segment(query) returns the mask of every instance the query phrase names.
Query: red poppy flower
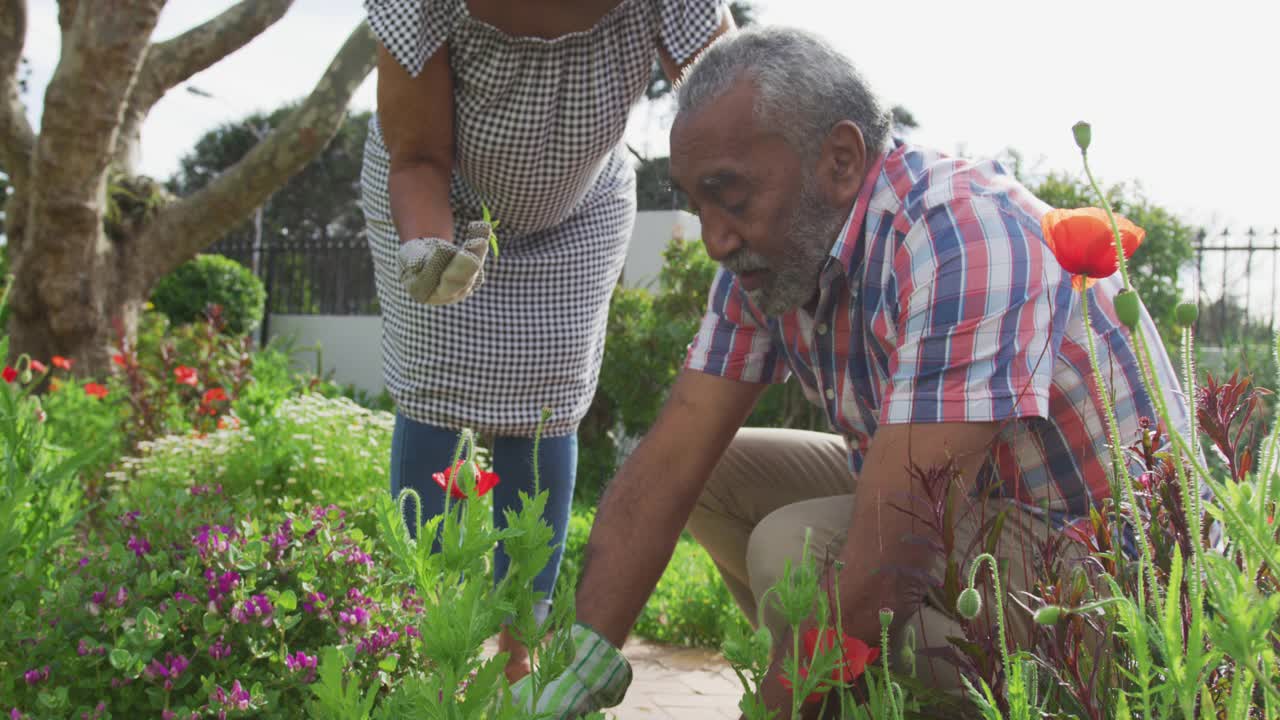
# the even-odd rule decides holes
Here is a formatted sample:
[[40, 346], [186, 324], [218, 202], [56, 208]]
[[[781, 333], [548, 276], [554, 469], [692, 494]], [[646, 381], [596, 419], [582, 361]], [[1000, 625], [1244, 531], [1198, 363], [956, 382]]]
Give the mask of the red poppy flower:
[[112, 357], [112, 362], [121, 367], [127, 367], [126, 358], [121, 354], [114, 354]]
[[197, 370], [186, 366], [178, 366], [174, 371], [176, 379], [178, 383], [188, 385], [193, 387], [198, 384]]
[[[1075, 209], [1054, 209], [1042, 217], [1042, 231], [1046, 242], [1062, 267], [1073, 276], [1073, 286], [1079, 290], [1087, 289], [1097, 280], [1111, 276], [1118, 268], [1113, 232], [1105, 210], [1094, 207]], [[1126, 259], [1132, 256], [1145, 238], [1145, 230], [1116, 213], [1115, 217]]]
[[5, 366], [2, 373], [3, 378], [6, 383], [12, 383], [18, 378], [18, 373], [16, 369], [10, 366]]
[[206, 391], [203, 396], [202, 402], [207, 405], [215, 402], [226, 401], [228, 397], [225, 391], [220, 387], [216, 387]]
[[102, 399], [106, 397], [108, 393], [108, 389], [104, 386], [96, 383], [91, 382], [84, 385], [84, 390], [85, 394], [95, 398]]
[[[824, 694], [837, 684], [847, 684], [864, 673], [867, 667], [879, 657], [879, 648], [871, 647], [859, 639], [843, 634], [843, 660], [832, 672], [830, 684], [825, 683], [805, 699], [806, 703], [819, 702]], [[812, 658], [818, 649], [819, 641], [819, 630], [811, 627], [802, 637], [804, 658]], [[829, 628], [822, 633], [821, 650], [825, 652], [834, 647], [838, 634], [837, 629]], [[797, 671], [802, 678], [807, 678], [808, 670], [807, 663], [803, 658]], [[781, 679], [782, 683], [788, 690], [792, 689], [790, 681], [785, 675]]]
[[[447, 468], [441, 472], [433, 473], [432, 478], [441, 488], [447, 490], [453, 498], [461, 500], [467, 499], [467, 492], [454, 481], [452, 471], [461, 469], [464, 460], [460, 460], [453, 468]], [[483, 496], [499, 483], [499, 476], [495, 473], [482, 470], [473, 462], [472, 467], [476, 480], [475, 491], [477, 497]]]
[[45, 373], [47, 370], [47, 366], [40, 361], [34, 359], [30, 361], [30, 367], [33, 372], [41, 374]]
[[56, 367], [65, 370], [70, 370], [73, 364], [73, 360], [60, 356], [56, 355], [51, 358], [51, 363]]

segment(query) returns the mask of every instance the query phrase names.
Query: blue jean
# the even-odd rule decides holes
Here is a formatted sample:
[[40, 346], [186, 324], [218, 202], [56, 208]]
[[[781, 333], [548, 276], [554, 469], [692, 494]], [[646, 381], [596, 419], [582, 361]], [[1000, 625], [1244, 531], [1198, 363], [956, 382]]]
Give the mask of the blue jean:
[[[422, 498], [422, 517], [424, 521], [444, 512], [444, 492], [432, 478], [432, 474], [444, 470], [452, 460], [459, 441], [459, 433], [455, 430], [424, 424], [397, 414], [393, 433], [391, 455], [391, 493], [397, 497], [402, 488], [413, 488]], [[543, 517], [553, 531], [551, 558], [535, 578], [532, 588], [545, 594], [535, 609], [540, 622], [549, 609], [563, 554], [575, 484], [578, 447], [577, 436], [573, 435], [540, 438], [539, 448], [539, 487], [549, 493]], [[500, 436], [494, 439], [491, 453], [494, 472], [499, 475], [499, 482], [493, 490], [494, 522], [497, 528], [506, 528], [505, 509], [520, 509], [519, 491], [534, 496], [533, 438]], [[510, 560], [500, 542], [494, 556], [495, 581], [501, 580], [508, 571]], [[404, 514], [406, 523], [415, 537], [414, 516], [411, 505]], [[439, 551], [438, 538], [433, 543], [434, 551]]]

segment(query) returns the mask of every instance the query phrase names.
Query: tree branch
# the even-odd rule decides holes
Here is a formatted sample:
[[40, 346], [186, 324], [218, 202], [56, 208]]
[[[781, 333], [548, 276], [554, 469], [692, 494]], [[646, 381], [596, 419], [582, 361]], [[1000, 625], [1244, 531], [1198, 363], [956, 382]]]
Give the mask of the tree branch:
[[284, 16], [295, 0], [243, 0], [215, 17], [175, 37], [152, 45], [148, 52], [131, 105], [145, 113], [164, 93], [244, 46]]
[[33, 131], [26, 116], [26, 110], [19, 93], [18, 73], [27, 29], [27, 8], [25, 0], [0, 0], [0, 166], [10, 177], [13, 185], [23, 185], [29, 172], [35, 140]]
[[375, 37], [363, 21], [350, 35], [308, 97], [275, 129], [238, 162], [223, 172], [200, 191], [174, 203], [161, 212], [147, 230], [140, 243], [140, 257], [149, 258], [142, 270], [148, 284], [198, 253], [246, 218], [274, 192], [320, 153], [331, 140], [345, 118], [345, 110], [356, 90], [375, 66]]

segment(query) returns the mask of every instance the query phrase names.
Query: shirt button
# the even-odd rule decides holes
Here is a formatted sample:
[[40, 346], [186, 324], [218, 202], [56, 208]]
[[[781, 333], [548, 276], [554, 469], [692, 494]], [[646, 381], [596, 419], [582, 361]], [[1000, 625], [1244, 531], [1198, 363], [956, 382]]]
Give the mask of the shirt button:
[[827, 388], [825, 392], [826, 398], [829, 400], [833, 400], [836, 394], [833, 388]]
[[817, 326], [816, 330], [818, 334], [825, 334], [828, 330], [828, 325], [825, 323], [821, 323]]

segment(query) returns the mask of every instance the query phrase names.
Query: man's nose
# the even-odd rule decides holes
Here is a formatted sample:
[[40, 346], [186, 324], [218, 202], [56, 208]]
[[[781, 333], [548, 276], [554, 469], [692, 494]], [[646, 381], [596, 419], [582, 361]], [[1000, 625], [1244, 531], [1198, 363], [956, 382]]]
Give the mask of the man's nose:
[[703, 241], [709, 257], [718, 262], [722, 262], [726, 258], [743, 247], [742, 237], [732, 225], [716, 218], [711, 214], [704, 214], [701, 219], [701, 229]]

